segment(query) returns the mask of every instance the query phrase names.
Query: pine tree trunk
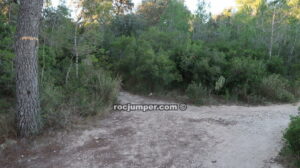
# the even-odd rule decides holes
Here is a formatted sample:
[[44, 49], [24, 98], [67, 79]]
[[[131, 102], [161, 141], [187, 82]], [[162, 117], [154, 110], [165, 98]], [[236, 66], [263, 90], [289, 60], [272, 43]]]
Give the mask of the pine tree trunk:
[[78, 20], [75, 25], [74, 40], [74, 45], [75, 57], [76, 61], [75, 59], [76, 71], [76, 78], [78, 78], [78, 73], [79, 69], [78, 64], [79, 61], [78, 48], [77, 36], [78, 26], [79, 20]]
[[20, 6], [19, 16], [18, 21], [16, 39], [15, 49], [16, 57], [15, 61], [16, 67], [16, 96], [17, 100], [16, 105], [16, 122], [17, 127], [18, 135], [22, 137], [26, 137], [36, 133], [39, 131], [41, 125], [40, 118], [40, 107], [38, 85], [38, 63], [37, 56], [38, 38], [40, 17], [43, 4], [43, 0], [22, 0]]
[[273, 47], [274, 35], [274, 30], [275, 22], [276, 12], [276, 8], [274, 7], [272, 19], [272, 23], [271, 32], [270, 40], [269, 55], [270, 59], [272, 56]]

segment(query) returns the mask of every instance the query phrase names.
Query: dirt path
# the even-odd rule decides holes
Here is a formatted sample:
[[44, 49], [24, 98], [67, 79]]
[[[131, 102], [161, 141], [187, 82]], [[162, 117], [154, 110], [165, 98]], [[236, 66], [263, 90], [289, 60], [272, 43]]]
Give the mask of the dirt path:
[[[274, 105], [272, 106], [246, 107], [238, 106], [219, 106], [205, 107], [188, 106], [187, 111], [181, 112], [115, 112], [103, 120], [92, 123], [86, 128], [67, 133], [63, 133], [50, 137], [39, 138], [30, 145], [25, 146], [20, 142], [9, 149], [2, 151], [0, 155], [0, 167], [61, 168], [153, 168], [281, 168], [273, 161], [281, 147], [281, 140], [282, 132], [289, 122], [289, 116], [297, 114], [297, 106], [289, 105]], [[122, 103], [166, 103], [122, 92], [119, 97]]]

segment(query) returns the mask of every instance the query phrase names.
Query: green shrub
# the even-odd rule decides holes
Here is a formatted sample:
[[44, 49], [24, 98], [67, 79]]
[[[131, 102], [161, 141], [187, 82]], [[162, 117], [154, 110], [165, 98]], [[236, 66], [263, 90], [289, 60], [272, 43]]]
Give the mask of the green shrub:
[[285, 102], [291, 102], [295, 100], [295, 99], [294, 95], [290, 92], [288, 90], [288, 84], [289, 84], [287, 80], [276, 74], [272, 74], [272, 75], [266, 77], [262, 79], [260, 86], [260, 94], [270, 100]]
[[107, 110], [116, 100], [120, 85], [120, 80], [118, 77], [114, 77], [108, 72], [98, 69], [94, 68], [93, 66], [81, 65], [79, 69], [80, 71], [78, 78], [77, 79], [74, 71], [70, 71], [70, 77], [66, 84], [61, 86], [54, 85], [54, 79], [49, 79], [45, 80], [42, 84], [41, 95], [42, 115], [45, 127], [52, 128], [62, 128], [68, 126], [76, 116], [81, 116], [85, 117], [95, 115], [100, 115], [107, 111]]
[[283, 58], [277, 56], [273, 56], [275, 57], [272, 57], [268, 60], [266, 64], [268, 72], [278, 74], [284, 74], [285, 72], [285, 68]]
[[120, 80], [118, 77], [114, 77], [108, 72], [104, 71], [100, 69], [96, 69], [91, 66], [82, 65], [80, 69], [81, 70], [78, 79], [73, 75], [72, 79], [66, 84], [64, 88], [66, 92], [68, 103], [75, 108], [75, 112], [82, 116], [89, 116], [98, 114], [102, 114], [102, 112], [106, 111], [106, 108], [111, 107], [112, 103], [116, 101], [118, 92], [120, 87]]
[[137, 53], [138, 57], [137, 67], [132, 71], [132, 75], [136, 78], [136, 81], [141, 81], [141, 84], [137, 84], [142, 88], [147, 88], [151, 90], [149, 91], [161, 91], [167, 88], [171, 82], [178, 81], [180, 80], [180, 77], [176, 69], [174, 62], [169, 59], [169, 56], [167, 52], [162, 51], [162, 50], [156, 53], [152, 52], [152, 50], [151, 49], [144, 53], [144, 49], [140, 48]]
[[146, 20], [143, 19], [137, 15], [131, 14], [127, 14], [125, 15], [117, 15], [112, 21], [111, 25], [111, 29], [114, 33], [117, 36], [126, 35], [128, 36], [137, 34], [145, 28]]
[[284, 134], [284, 139], [285, 139], [288, 146], [298, 157], [300, 153], [300, 116], [296, 116], [298, 117], [292, 117], [289, 126]]
[[[174, 52], [182, 48], [187, 41], [189, 41], [188, 38], [187, 33], [184, 33], [176, 31], [161, 31], [160, 28], [155, 27], [151, 27], [148, 31], [143, 32], [139, 38], [139, 40], [147, 41], [152, 47], [155, 52], [156, 52], [162, 49], [163, 50], [167, 51]], [[180, 43], [177, 42], [180, 41]]]
[[69, 109], [65, 108], [68, 104], [66, 100], [66, 96], [62, 87], [56, 86], [50, 80], [46, 80], [42, 85], [41, 94], [41, 112], [44, 126], [47, 128], [51, 127], [52, 128], [62, 128], [67, 126], [71, 121], [70, 116], [71, 118], [71, 112], [70, 112], [72, 107], [69, 107]]
[[232, 90], [233, 92], [233, 89], [238, 89], [239, 91], [238, 95], [247, 95], [255, 92], [257, 87], [256, 86], [260, 83], [261, 79], [265, 76], [266, 72], [266, 68], [264, 63], [260, 60], [256, 60], [249, 57], [236, 57], [232, 59], [231, 59], [227, 69], [228, 69], [226, 76], [226, 87]]
[[199, 104], [203, 104], [205, 103], [208, 96], [208, 92], [207, 88], [203, 87], [204, 86], [200, 83], [197, 83], [193, 82], [187, 87], [186, 92], [186, 93], [189, 98], [192, 102], [193, 103]]
[[225, 83], [226, 79], [222, 76], [220, 76], [220, 78], [216, 81], [215, 88], [216, 91], [220, 91], [223, 87]]
[[0, 97], [4, 95], [4, 96], [8, 95], [10, 96], [14, 94], [15, 85], [14, 76], [15, 76], [14, 72], [13, 63], [14, 55], [11, 51], [3, 50], [2, 51], [0, 47], [0, 67], [1, 65], [0, 72], [0, 89], [1, 87], [0, 93]]
[[209, 48], [203, 47], [201, 43], [199, 44], [195, 44], [191, 45], [190, 49], [182, 59], [180, 63], [180, 67], [182, 68], [183, 72], [184, 81], [190, 82], [190, 80], [197, 82], [200, 82], [207, 87], [210, 87], [210, 89], [214, 89], [216, 83], [222, 74], [222, 70], [225, 66], [227, 62], [225, 59], [225, 55], [222, 53], [215, 50], [210, 50]]
[[[14, 77], [15, 76], [14, 69], [14, 58], [15, 56], [13, 48], [14, 41], [15, 27], [5, 21], [7, 19], [4, 13], [2, 11], [0, 14], [0, 67], [0, 99], [5, 96], [10, 96], [14, 95], [15, 86], [15, 82]], [[4, 3], [1, 3], [1, 7], [2, 5]]]
[[[125, 88], [131, 90], [144, 92], [153, 91], [161, 91], [169, 87], [169, 84], [175, 81], [179, 81], [181, 79], [176, 69], [176, 65], [169, 57], [169, 53], [165, 51], [161, 50], [155, 52], [151, 46], [149, 42], [142, 40], [138, 40], [138, 42], [133, 42], [129, 44], [120, 57], [120, 59], [117, 59], [114, 65], [114, 69], [119, 72], [124, 80]], [[121, 42], [125, 38], [120, 38]]]

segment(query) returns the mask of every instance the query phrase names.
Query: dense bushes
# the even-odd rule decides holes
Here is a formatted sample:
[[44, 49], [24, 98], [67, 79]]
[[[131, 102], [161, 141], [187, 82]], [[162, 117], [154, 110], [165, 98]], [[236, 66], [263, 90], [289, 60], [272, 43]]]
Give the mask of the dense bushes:
[[200, 43], [201, 44], [191, 44], [189, 50], [186, 51], [186, 55], [184, 56], [183, 57], [181, 63], [180, 61], [180, 66], [182, 69], [182, 73], [184, 77], [184, 81], [189, 83], [192, 81], [200, 82], [204, 84], [204, 85], [208, 87], [213, 88], [215, 83], [222, 74], [222, 69], [224, 69], [227, 62], [226, 62], [224, 54], [215, 50], [211, 50]]
[[80, 67], [81, 71], [78, 78], [74, 77], [66, 84], [65, 88], [64, 88], [68, 96], [67, 98], [70, 102], [71, 106], [76, 107], [76, 112], [82, 116], [88, 116], [98, 114], [101, 112], [105, 111], [108, 106], [109, 108], [112, 103], [116, 101], [116, 97], [118, 93], [120, 85], [120, 81], [118, 77], [114, 77], [109, 73], [100, 69], [96, 69], [92, 67], [87, 66]]
[[1, 38], [0, 45], [0, 95], [0, 100], [2, 96], [10, 96], [13, 94], [14, 90], [14, 66], [13, 61], [15, 54], [14, 56], [13, 47], [13, 36], [15, 27], [7, 24], [5, 24], [5, 18], [1, 12], [0, 15], [0, 40]]
[[54, 85], [53, 81], [49, 80], [46, 80], [42, 87], [41, 92], [41, 106], [43, 122], [46, 127], [57, 127], [55, 128], [63, 127], [70, 123], [70, 111], [69, 111], [63, 108], [68, 105], [67, 104], [65, 98], [63, 87]]
[[42, 89], [42, 107], [43, 113], [42, 113], [45, 123], [46, 127], [63, 127], [71, 123], [74, 116], [84, 116], [82, 117], [90, 116], [98, 114], [102, 114], [106, 112], [107, 108], [111, 106], [116, 99], [120, 85], [120, 81], [118, 77], [112, 77], [110, 73], [107, 72], [100, 69], [96, 69], [90, 66], [83, 65], [85, 66], [81, 66], [80, 71], [78, 78], [75, 77], [75, 75], [69, 79], [65, 85], [61, 86], [56, 86], [50, 81], [45, 82]]
[[15, 56], [13, 49], [13, 43], [14, 39], [13, 37], [15, 30], [15, 26], [6, 24], [7, 19], [4, 14], [0, 12], [0, 69], [0, 144], [4, 138], [8, 138], [6, 137], [10, 135], [15, 135], [14, 122], [15, 122], [14, 117], [14, 100], [13, 96], [15, 91], [14, 65], [13, 60]]
[[[289, 75], [290, 70], [285, 66], [286, 60], [280, 56], [269, 57], [267, 52], [262, 48], [252, 49], [251, 46], [244, 46], [236, 41], [223, 41], [224, 36], [220, 37], [211, 35], [210, 39], [220, 39], [215, 41], [192, 38], [186, 26], [189, 18], [185, 11], [179, 3], [174, 5], [179, 8], [171, 12], [167, 10], [163, 13], [160, 21], [157, 25], [145, 27], [138, 33], [124, 34], [128, 36], [114, 36], [108, 46], [111, 67], [114, 72], [122, 77], [125, 89], [141, 92], [162, 92], [173, 90], [179, 90], [188, 94], [192, 102], [199, 103], [200, 96], [193, 95], [192, 90], [205, 90], [211, 94], [208, 95], [215, 95], [222, 98], [246, 101], [250, 103], [261, 103], [267, 101], [290, 102], [294, 101], [299, 91], [299, 83], [295, 82], [296, 67]], [[180, 21], [177, 26], [173, 20], [176, 16]]]
[[289, 88], [289, 84], [287, 80], [278, 75], [274, 74], [263, 78], [260, 85], [260, 90], [262, 95], [270, 100], [280, 101], [285, 102], [291, 102], [295, 100], [295, 98], [293, 94], [288, 90]]
[[291, 118], [291, 122], [284, 135], [284, 139], [286, 140], [288, 146], [293, 152], [299, 156], [300, 152], [300, 118], [298, 115], [297, 117], [293, 117]]
[[[212, 94], [228, 97], [225, 99], [230, 99], [230, 97], [249, 102], [260, 103], [267, 100], [272, 101], [287, 102], [291, 102], [295, 100], [295, 96], [299, 89], [299, 84], [290, 82], [282, 76], [285, 74], [282, 58], [276, 57], [270, 59], [265, 57], [263, 52], [242, 52], [245, 56], [238, 55], [233, 49], [215, 48], [205, 44], [201, 40], [193, 41], [184, 39], [180, 46], [171, 39], [171, 36], [179, 32], [165, 32], [157, 28], [151, 28], [138, 36], [122, 36], [115, 39], [110, 48], [111, 62], [114, 72], [121, 75], [123, 79], [124, 87], [130, 90], [144, 92], [163, 91], [167, 91], [171, 89], [177, 89], [185, 91], [191, 99], [198, 99], [191, 101], [199, 103], [200, 95], [193, 95], [192, 90], [202, 90], [204, 88]], [[293, 87], [289, 86], [293, 83]]]
[[[44, 128], [64, 128], [79, 120], [77, 118], [98, 115], [102, 115], [109, 111], [111, 106], [116, 100], [120, 85], [120, 81], [119, 77], [115, 77], [110, 73], [101, 69], [92, 66], [82, 65], [80, 67], [80, 72], [77, 79], [73, 70], [72, 70], [69, 78], [64, 85], [60, 85], [61, 81], [58, 81], [59, 78], [54, 78], [50, 75], [45, 75], [44, 79], [41, 83], [40, 95], [41, 99], [41, 110]], [[10, 98], [2, 99], [0, 101], [0, 142], [7, 137], [16, 135], [14, 124], [14, 99]], [[46, 72], [44, 73], [48, 74], [50, 73]]]
[[260, 94], [257, 91], [258, 86], [261, 80], [266, 73], [265, 65], [262, 60], [257, 60], [249, 57], [245, 57], [241, 56], [242, 57], [234, 57], [229, 60], [226, 67], [224, 76], [226, 80], [226, 82], [224, 86], [224, 90], [230, 93], [230, 95], [234, 95], [238, 97], [238, 99], [249, 102], [253, 97], [255, 95]]
[[[285, 145], [281, 151], [280, 156], [283, 163], [287, 167], [300, 167], [300, 161], [299, 157], [300, 155], [300, 116], [296, 116], [291, 118], [291, 121], [287, 129], [285, 130], [284, 135], [283, 137], [285, 141]], [[299, 113], [300, 112], [300, 108], [298, 108]]]
[[119, 52], [120, 58], [115, 59], [116, 63], [114, 64], [114, 68], [116, 72], [121, 74], [125, 83], [125, 87], [128, 86], [127, 88], [131, 90], [142, 91], [160, 91], [168, 87], [172, 82], [181, 80], [176, 68], [175, 64], [169, 57], [169, 52], [162, 50], [155, 52], [149, 42], [143, 40], [131, 38], [121, 37], [113, 44], [112, 50], [118, 51], [117, 47], [121, 45], [118, 44], [123, 44], [122, 47], [127, 48]]
[[[284, 133], [283, 138], [285, 144], [281, 150], [278, 160], [279, 161], [286, 167], [296, 168], [300, 167], [300, 157], [299, 159], [300, 153], [300, 117], [299, 115], [297, 116], [291, 117], [291, 120], [289, 124]], [[298, 115], [300, 112], [300, 107], [298, 107]]]
[[198, 83], [193, 82], [187, 87], [186, 92], [187, 96], [191, 99], [192, 103], [198, 104], [202, 104], [207, 103], [206, 101], [208, 96], [209, 90], [208, 92], [207, 88], [203, 87], [204, 86], [200, 83], [196, 84]]
[[183, 39], [180, 46], [172, 40], [172, 36], [179, 32], [165, 32], [157, 28], [149, 28], [149, 30], [136, 36], [122, 36], [115, 39], [110, 46], [111, 63], [114, 72], [121, 75], [123, 79], [124, 87], [129, 90], [144, 92], [159, 92], [174, 89], [185, 91], [190, 98], [192, 102], [203, 104], [200, 100], [202, 94], [204, 100], [207, 95], [199, 92], [205, 90], [211, 94], [217, 95], [231, 99], [231, 98], [246, 101], [250, 103], [260, 103], [267, 100], [272, 101], [287, 102], [291, 102], [295, 100], [295, 96], [299, 89], [299, 83], [289, 82], [284, 76], [285, 72], [282, 59], [278, 57], [270, 58], [265, 57], [263, 52], [256, 52], [246, 51], [242, 52], [245, 56], [238, 55], [234, 49], [214, 48], [210, 45], [205, 44], [199, 40], [195, 41]]

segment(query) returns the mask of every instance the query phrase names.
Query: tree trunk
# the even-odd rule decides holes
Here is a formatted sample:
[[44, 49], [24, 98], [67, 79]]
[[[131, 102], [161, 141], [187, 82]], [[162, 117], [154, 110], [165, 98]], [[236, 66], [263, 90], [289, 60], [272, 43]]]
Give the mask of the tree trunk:
[[274, 7], [272, 19], [271, 35], [270, 40], [269, 55], [270, 59], [272, 57], [273, 45], [274, 31], [275, 22], [276, 12], [276, 8]]
[[297, 45], [298, 35], [299, 29], [296, 29], [295, 37], [292, 45], [288, 59], [289, 66], [291, 62], [293, 58], [292, 58], [294, 54], [296, 43]]
[[22, 0], [20, 4], [20, 8], [17, 28], [15, 49], [16, 57], [15, 61], [16, 65], [16, 96], [17, 100], [16, 105], [16, 123], [18, 135], [22, 137], [26, 137], [38, 132], [41, 126], [40, 117], [40, 107], [38, 85], [38, 68], [37, 51], [38, 43], [39, 23], [43, 4], [43, 0]]
[[79, 69], [78, 65], [79, 59], [78, 51], [77, 36], [77, 31], [79, 22], [79, 18], [77, 22], [76, 21], [74, 36], [74, 44], [75, 58], [76, 72], [76, 78], [78, 78], [78, 73]]

